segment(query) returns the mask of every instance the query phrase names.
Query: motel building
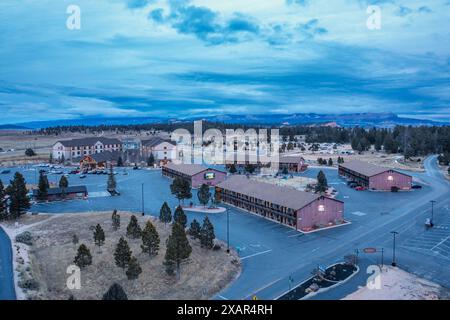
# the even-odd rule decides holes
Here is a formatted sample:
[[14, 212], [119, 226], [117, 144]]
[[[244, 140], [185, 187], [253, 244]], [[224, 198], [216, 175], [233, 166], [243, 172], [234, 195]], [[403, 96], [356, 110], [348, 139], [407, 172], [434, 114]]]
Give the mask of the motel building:
[[61, 160], [63, 159], [72, 161], [75, 158], [84, 157], [82, 156], [90, 155], [107, 151], [113, 152], [116, 151], [122, 151], [122, 142], [119, 140], [114, 138], [98, 137], [90, 137], [86, 138], [68, 140], [58, 141], [53, 145], [52, 150], [52, 155], [53, 159], [57, 160]]
[[279, 166], [280, 170], [287, 169], [289, 173], [296, 173], [305, 171], [308, 167], [306, 163], [304, 158], [300, 156], [291, 156], [283, 155], [279, 157]]
[[321, 195], [305, 192], [290, 188], [253, 180], [245, 176], [239, 175], [232, 175], [227, 180], [216, 185], [216, 199], [223, 202], [285, 225], [300, 231], [308, 232], [322, 228], [340, 225], [344, 223], [344, 203], [338, 200], [329, 198]]
[[410, 190], [412, 185], [412, 177], [408, 175], [395, 170], [378, 166], [357, 160], [354, 160], [347, 163], [339, 164], [339, 175], [357, 183], [371, 190], [387, 191], [402, 190]]
[[156, 163], [165, 164], [172, 161], [176, 159], [177, 155], [177, 150], [175, 142], [169, 139], [165, 139], [158, 137], [153, 137], [146, 140], [141, 140], [141, 152], [142, 156], [147, 160], [151, 153], [153, 155]]
[[[304, 172], [308, 167], [304, 158], [300, 156], [296, 156], [280, 155], [279, 158], [279, 171], [283, 171], [285, 167], [289, 173], [293, 173]], [[260, 157], [254, 156], [257, 160], [252, 159], [248, 154], [245, 155], [245, 159], [239, 160], [235, 153], [234, 159], [230, 160], [226, 159], [225, 161], [226, 167], [228, 170], [233, 163], [236, 168], [243, 170], [245, 166], [251, 163], [257, 168], [270, 167], [270, 163], [264, 164], [258, 159]]]
[[203, 184], [210, 186], [214, 186], [221, 182], [225, 180], [227, 175], [225, 172], [215, 169], [206, 167], [202, 165], [198, 164], [178, 164], [168, 163], [162, 167], [162, 174], [167, 177], [174, 178], [179, 177], [188, 180], [192, 188], [199, 188]]

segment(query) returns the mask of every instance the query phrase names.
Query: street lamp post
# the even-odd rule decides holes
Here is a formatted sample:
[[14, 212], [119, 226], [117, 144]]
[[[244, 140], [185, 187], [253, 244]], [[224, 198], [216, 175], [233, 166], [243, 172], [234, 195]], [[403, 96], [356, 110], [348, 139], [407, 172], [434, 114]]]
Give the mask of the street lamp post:
[[392, 263], [391, 265], [395, 267], [397, 265], [396, 260], [395, 250], [396, 248], [396, 235], [399, 233], [395, 231], [391, 231], [391, 232], [393, 235], [393, 258]]
[[436, 201], [434, 200], [429, 201], [431, 202], [431, 226], [433, 226], [434, 222], [434, 204]]
[[227, 253], [230, 253], [229, 240], [229, 210], [227, 207], [226, 211], [227, 215]]
[[144, 209], [144, 183], [142, 183], [141, 188], [141, 193], [142, 209], [142, 216], [146, 215], [145, 214]]

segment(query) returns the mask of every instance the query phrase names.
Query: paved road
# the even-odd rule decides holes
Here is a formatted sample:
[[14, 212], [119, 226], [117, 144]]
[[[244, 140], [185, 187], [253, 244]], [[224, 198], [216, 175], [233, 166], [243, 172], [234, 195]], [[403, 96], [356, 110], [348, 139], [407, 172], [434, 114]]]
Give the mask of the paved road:
[[15, 291], [13, 278], [12, 261], [12, 253], [11, 244], [9, 238], [0, 226], [0, 300], [16, 300]]
[[[443, 179], [436, 165], [436, 157], [430, 157], [425, 162], [426, 174], [413, 174], [425, 184], [423, 190], [397, 194], [391, 193], [359, 192], [337, 185], [341, 197], [346, 198], [346, 215], [353, 223], [352, 225], [305, 236], [298, 236], [295, 244], [290, 241], [281, 241], [273, 244], [277, 249], [244, 263], [243, 275], [233, 284], [221, 293], [218, 298], [247, 298], [255, 295], [262, 299], [273, 299], [287, 290], [289, 286], [288, 277], [292, 276], [297, 284], [310, 276], [311, 270], [319, 264], [327, 265], [335, 262], [342, 261], [342, 257], [357, 248], [372, 247], [385, 247], [387, 260], [391, 255], [392, 238], [389, 231], [395, 230], [399, 233], [398, 242], [400, 246], [397, 251], [399, 266], [407, 270], [450, 288], [450, 256], [443, 257], [431, 251], [425, 254], [403, 248], [404, 241], [425, 232], [424, 225], [425, 217], [429, 216], [429, 200], [436, 200], [437, 225], [440, 226], [440, 216], [449, 216], [445, 209], [449, 203], [450, 193], [449, 182]], [[337, 287], [327, 293], [335, 298], [340, 298], [351, 292], [350, 287], [354, 290], [361, 282], [361, 274], [345, 286]], [[326, 172], [333, 183], [339, 183], [330, 172]], [[326, 299], [327, 295], [317, 295], [316, 299]], [[374, 256], [362, 258], [372, 260], [381, 258]], [[435, 232], [437, 228], [430, 231]]]

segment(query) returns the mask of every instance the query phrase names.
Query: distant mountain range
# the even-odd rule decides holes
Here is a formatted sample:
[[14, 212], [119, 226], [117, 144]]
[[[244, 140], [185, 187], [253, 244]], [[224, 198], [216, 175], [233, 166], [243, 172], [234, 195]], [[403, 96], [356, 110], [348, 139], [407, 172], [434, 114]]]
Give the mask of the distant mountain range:
[[240, 124], [284, 125], [323, 125], [349, 127], [353, 126], [370, 127], [392, 127], [396, 125], [448, 125], [448, 122], [438, 122], [429, 120], [401, 117], [393, 113], [362, 113], [340, 114], [293, 113], [295, 114], [286, 114], [224, 115], [220, 115], [201, 117], [186, 117], [177, 119], [165, 117], [155, 117], [91, 118], [63, 120], [38, 121], [6, 125], [0, 125], [0, 130], [10, 130], [37, 129], [62, 125], [83, 125], [92, 126], [104, 124], [105, 125], [123, 125], [153, 123], [172, 123], [199, 120]]

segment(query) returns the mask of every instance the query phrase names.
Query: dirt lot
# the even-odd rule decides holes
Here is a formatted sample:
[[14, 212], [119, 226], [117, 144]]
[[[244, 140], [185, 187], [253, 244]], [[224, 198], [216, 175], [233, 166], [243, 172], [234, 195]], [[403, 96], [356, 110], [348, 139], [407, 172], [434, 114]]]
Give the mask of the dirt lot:
[[446, 300], [450, 299], [450, 291], [434, 283], [416, 276], [398, 268], [388, 267], [380, 274], [381, 285], [381, 289], [373, 289], [371, 290], [367, 287], [362, 287], [353, 293], [344, 298], [344, 300], [437, 300], [439, 299]]
[[[362, 152], [361, 154], [356, 153], [352, 154], [342, 154], [342, 153], [351, 149], [351, 145], [341, 145], [335, 150], [319, 151], [313, 152], [308, 150], [304, 151], [297, 151], [299, 150], [290, 151], [289, 154], [299, 154], [312, 164], [316, 166], [318, 157], [326, 159], [332, 158], [334, 166], [337, 166], [337, 160], [338, 156], [344, 158], [344, 161], [359, 160], [377, 165], [395, 169], [423, 172], [424, 171], [423, 164], [424, 157], [417, 157], [404, 161], [402, 154], [388, 154], [382, 151], [378, 152], [374, 150]], [[334, 152], [336, 153], [329, 153]]]
[[[202, 249], [197, 241], [189, 239], [193, 250], [189, 261], [182, 266], [180, 279], [166, 275], [163, 264], [165, 249], [165, 243], [171, 229], [169, 225], [165, 226], [158, 221], [152, 220], [157, 229], [161, 239], [160, 250], [158, 256], [152, 258], [142, 253], [140, 247], [141, 241], [126, 238], [135, 257], [138, 259], [143, 271], [137, 280], [128, 280], [125, 271], [115, 266], [113, 255], [114, 250], [120, 236], [125, 236], [127, 226], [131, 213], [118, 212], [121, 216], [121, 229], [113, 232], [111, 225], [111, 212], [106, 213], [89, 213], [65, 214], [56, 216], [28, 229], [34, 237], [34, 243], [29, 252], [31, 263], [31, 272], [33, 276], [40, 284], [39, 292], [29, 290], [29, 298], [38, 299], [66, 299], [72, 294], [77, 299], [100, 299], [114, 281], [120, 283], [130, 299], [206, 299], [210, 298], [230, 282], [237, 277], [240, 271], [239, 260], [235, 252], [227, 255], [224, 249], [216, 251]], [[69, 290], [66, 286], [66, 268], [73, 263], [77, 248], [82, 243], [86, 244], [90, 250], [93, 257], [93, 264], [82, 270], [81, 275], [81, 290]], [[93, 243], [93, 233], [89, 227], [101, 223], [106, 235], [105, 245], [99, 249]], [[137, 216], [142, 228], [146, 220], [156, 218]], [[78, 246], [72, 243], [72, 235], [76, 233], [80, 240]]]

